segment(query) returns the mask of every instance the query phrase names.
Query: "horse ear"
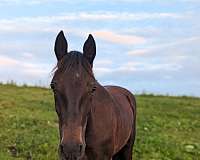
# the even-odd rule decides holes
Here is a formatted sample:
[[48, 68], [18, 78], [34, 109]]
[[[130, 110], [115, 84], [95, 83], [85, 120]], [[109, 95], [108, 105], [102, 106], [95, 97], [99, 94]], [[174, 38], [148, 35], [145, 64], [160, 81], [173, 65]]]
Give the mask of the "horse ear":
[[68, 45], [67, 41], [64, 35], [63, 31], [60, 31], [56, 38], [54, 49], [56, 56], [58, 61], [67, 53]]
[[83, 56], [87, 58], [87, 59], [91, 65], [92, 67], [93, 65], [93, 61], [96, 55], [96, 46], [95, 41], [92, 35], [90, 33], [89, 35], [85, 43], [84, 42], [83, 51]]

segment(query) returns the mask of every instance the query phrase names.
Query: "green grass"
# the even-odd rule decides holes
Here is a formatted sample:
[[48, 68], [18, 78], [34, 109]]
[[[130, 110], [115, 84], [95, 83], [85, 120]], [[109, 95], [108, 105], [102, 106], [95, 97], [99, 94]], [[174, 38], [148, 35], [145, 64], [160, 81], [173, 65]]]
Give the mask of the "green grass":
[[[58, 132], [57, 117], [54, 108], [53, 96], [50, 90], [48, 89], [33, 87], [18, 87], [14, 85], [0, 85], [0, 160], [11, 160], [15, 159], [22, 160], [30, 159], [37, 160], [57, 160]], [[142, 95], [136, 96], [137, 102], [137, 135], [133, 153], [135, 160], [200, 160], [200, 99], [191, 97], [173, 97], [165, 96]]]

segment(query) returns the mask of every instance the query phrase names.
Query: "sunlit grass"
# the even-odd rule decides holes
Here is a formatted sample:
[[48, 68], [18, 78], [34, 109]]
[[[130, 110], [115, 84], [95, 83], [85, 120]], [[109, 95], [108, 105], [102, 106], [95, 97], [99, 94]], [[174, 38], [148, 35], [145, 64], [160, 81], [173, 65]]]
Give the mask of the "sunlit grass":
[[[43, 160], [53, 160], [57, 159], [58, 133], [57, 117], [54, 108], [53, 96], [50, 90], [37, 87], [18, 87], [14, 85], [0, 85], [0, 160], [10, 160], [15, 159], [22, 160], [26, 159]], [[137, 135], [133, 153], [134, 159], [141, 160], [141, 159], [148, 160], [199, 160], [200, 154], [200, 99], [191, 97], [174, 97], [164, 96], [142, 95], [140, 96], [136, 96], [137, 102]]]

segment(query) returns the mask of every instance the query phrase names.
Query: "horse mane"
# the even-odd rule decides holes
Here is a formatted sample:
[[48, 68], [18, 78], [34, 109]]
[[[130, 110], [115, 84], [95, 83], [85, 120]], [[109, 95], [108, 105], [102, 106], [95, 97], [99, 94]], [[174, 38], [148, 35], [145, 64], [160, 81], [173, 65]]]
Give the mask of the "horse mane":
[[56, 66], [52, 69], [53, 75], [60, 73], [72, 71], [70, 70], [74, 69], [74, 66], [78, 66], [78, 70], [79, 69], [83, 68], [89, 75], [90, 76], [94, 79], [95, 79], [94, 74], [92, 70], [92, 68], [88, 61], [83, 55], [81, 52], [76, 51], [72, 51], [70, 52], [65, 54], [60, 61], [58, 61]]

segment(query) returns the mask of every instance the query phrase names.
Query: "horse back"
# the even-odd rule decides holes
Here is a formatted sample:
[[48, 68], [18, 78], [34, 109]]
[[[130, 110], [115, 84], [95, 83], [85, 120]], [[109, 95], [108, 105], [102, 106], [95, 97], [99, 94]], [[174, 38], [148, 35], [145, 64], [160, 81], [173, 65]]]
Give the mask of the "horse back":
[[109, 93], [112, 97], [114, 102], [115, 103], [114, 108], [116, 123], [114, 132], [115, 136], [115, 143], [114, 148], [115, 152], [117, 152], [126, 144], [130, 137], [130, 135], [134, 133], [135, 135], [135, 130], [136, 110], [136, 103], [134, 95], [131, 92], [124, 88], [116, 86], [104, 86], [105, 88]]

